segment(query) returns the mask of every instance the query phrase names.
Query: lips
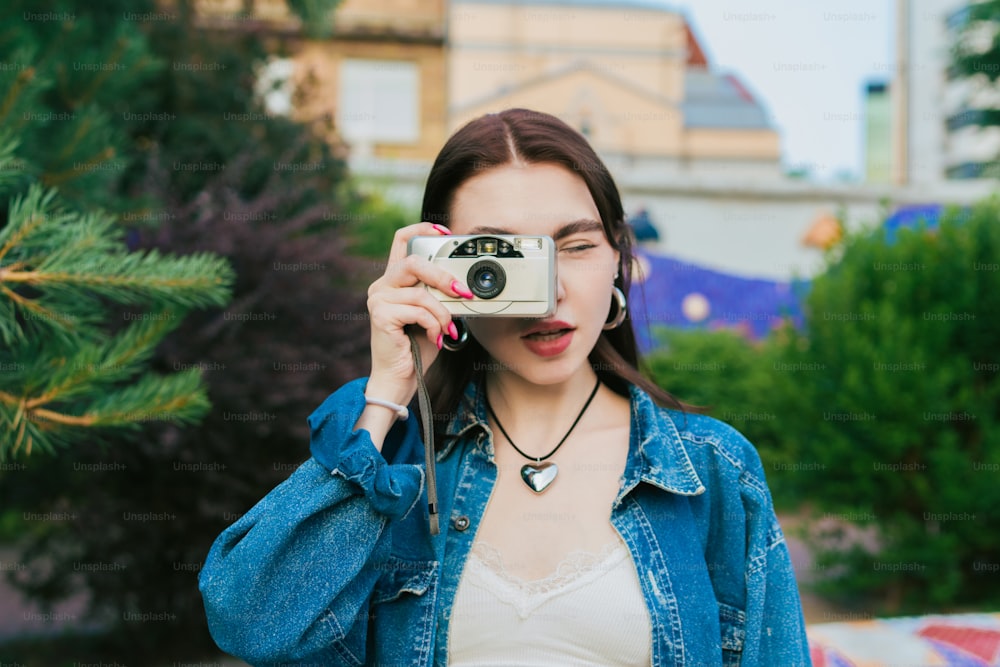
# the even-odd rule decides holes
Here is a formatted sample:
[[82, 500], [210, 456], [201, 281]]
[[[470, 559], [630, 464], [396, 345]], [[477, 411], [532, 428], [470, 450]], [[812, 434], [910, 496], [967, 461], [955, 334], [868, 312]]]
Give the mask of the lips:
[[545, 321], [531, 327], [522, 335], [521, 339], [529, 351], [541, 357], [550, 357], [558, 355], [567, 349], [572, 341], [574, 331], [574, 327], [562, 321]]
[[536, 324], [529, 328], [522, 336], [524, 339], [529, 337], [538, 339], [558, 336], [574, 329], [570, 324], [562, 321], [544, 321]]

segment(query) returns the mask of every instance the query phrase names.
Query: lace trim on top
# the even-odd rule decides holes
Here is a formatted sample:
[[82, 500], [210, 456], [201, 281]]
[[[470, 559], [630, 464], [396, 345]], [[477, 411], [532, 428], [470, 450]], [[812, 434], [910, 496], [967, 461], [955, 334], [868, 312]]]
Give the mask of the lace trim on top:
[[625, 546], [621, 541], [614, 541], [605, 545], [600, 552], [591, 552], [583, 550], [573, 550], [558, 565], [553, 573], [541, 579], [533, 580], [526, 580], [511, 573], [506, 569], [501, 552], [491, 544], [477, 540], [472, 547], [471, 554], [486, 569], [516, 590], [522, 595], [531, 596], [554, 592], [563, 589], [593, 573], [603, 573], [610, 570], [629, 554]]

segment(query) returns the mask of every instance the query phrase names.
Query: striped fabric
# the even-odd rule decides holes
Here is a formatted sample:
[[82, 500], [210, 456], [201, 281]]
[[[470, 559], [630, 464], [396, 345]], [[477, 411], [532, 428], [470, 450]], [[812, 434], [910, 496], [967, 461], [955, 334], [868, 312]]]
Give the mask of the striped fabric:
[[817, 624], [808, 627], [813, 667], [924, 667], [943, 666], [966, 667], [987, 667], [1000, 666], [1000, 613], [892, 618], [858, 622]]

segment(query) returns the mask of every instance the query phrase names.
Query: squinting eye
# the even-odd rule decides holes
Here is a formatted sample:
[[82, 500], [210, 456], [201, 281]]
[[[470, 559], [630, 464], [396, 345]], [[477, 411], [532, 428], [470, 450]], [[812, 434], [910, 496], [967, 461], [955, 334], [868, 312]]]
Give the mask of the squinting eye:
[[591, 244], [582, 244], [580, 245], [572, 246], [561, 249], [564, 251], [573, 253], [576, 252], [581, 252], [595, 247], [597, 247]]

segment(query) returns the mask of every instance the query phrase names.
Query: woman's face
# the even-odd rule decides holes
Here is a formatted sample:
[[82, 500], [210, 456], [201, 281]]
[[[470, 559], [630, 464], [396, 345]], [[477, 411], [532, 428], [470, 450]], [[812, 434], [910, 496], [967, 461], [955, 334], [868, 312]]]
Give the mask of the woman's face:
[[455, 235], [479, 234], [549, 235], [555, 240], [557, 264], [557, 306], [554, 314], [544, 320], [515, 318], [471, 318], [466, 321], [471, 332], [493, 358], [499, 372], [509, 371], [534, 384], [545, 385], [564, 382], [581, 373], [592, 377], [588, 356], [599, 337], [609, 312], [614, 278], [618, 269], [619, 252], [613, 249], [604, 234], [599, 213], [583, 179], [561, 165], [518, 163], [488, 169], [464, 182], [455, 193], [450, 214], [450, 229]]

